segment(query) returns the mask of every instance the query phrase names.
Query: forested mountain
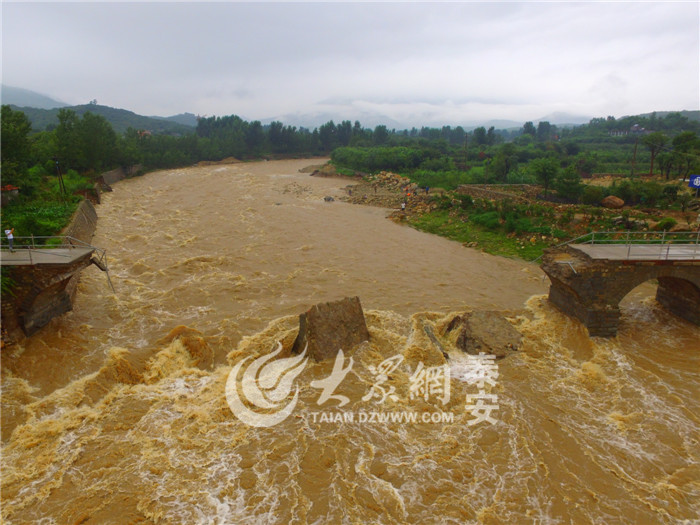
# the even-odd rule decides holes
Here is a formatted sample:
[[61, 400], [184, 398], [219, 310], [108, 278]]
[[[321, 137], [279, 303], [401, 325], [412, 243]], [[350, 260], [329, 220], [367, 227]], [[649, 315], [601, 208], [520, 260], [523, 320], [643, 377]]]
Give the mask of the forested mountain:
[[[186, 125], [182, 123], [188, 121], [183, 119], [184, 115], [167, 118], [142, 116], [130, 111], [91, 103], [83, 105], [64, 107], [81, 116], [88, 112], [105, 118], [111, 125], [116, 133], [123, 134], [127, 129], [132, 128], [140, 130], [147, 130], [154, 134], [183, 135], [193, 132], [196, 124], [196, 117], [192, 116], [195, 121], [195, 125]], [[42, 131], [54, 129], [59, 123], [58, 116], [59, 108], [49, 109], [41, 109], [30, 107], [19, 107], [11, 104], [13, 110], [24, 112], [31, 123], [33, 131]]]
[[666, 118], [670, 114], [675, 113], [679, 113], [681, 116], [686, 118], [691, 121], [700, 121], [700, 110], [684, 110], [679, 112], [669, 111], [656, 111], [651, 113], [647, 113], [639, 115], [641, 117], [650, 118], [655, 115], [657, 119], [658, 118]]

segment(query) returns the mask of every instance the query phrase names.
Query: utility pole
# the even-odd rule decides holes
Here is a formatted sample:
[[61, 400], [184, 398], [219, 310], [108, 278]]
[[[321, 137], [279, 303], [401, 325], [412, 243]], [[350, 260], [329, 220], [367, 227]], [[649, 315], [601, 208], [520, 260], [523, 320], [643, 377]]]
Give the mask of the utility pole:
[[56, 169], [59, 183], [59, 191], [62, 199], [65, 205], [66, 199], [66, 194], [67, 194], [63, 178], [58, 159], [54, 157], [55, 165]]
[[465, 135], [464, 156], [465, 154], [465, 172], [469, 171], [468, 170], [468, 132], [466, 132]]

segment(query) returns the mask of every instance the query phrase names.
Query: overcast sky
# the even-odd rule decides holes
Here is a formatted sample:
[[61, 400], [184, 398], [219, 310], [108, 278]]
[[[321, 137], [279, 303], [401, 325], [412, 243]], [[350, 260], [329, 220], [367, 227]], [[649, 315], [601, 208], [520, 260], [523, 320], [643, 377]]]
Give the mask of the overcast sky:
[[626, 2], [536, 3], [532, 2], [444, 3], [177, 3], [18, 3], [2, 1], [2, 83], [32, 90], [74, 105], [92, 101], [142, 114], [167, 116], [185, 112], [212, 116], [237, 114], [249, 120], [308, 114], [332, 114], [336, 120], [355, 119], [377, 113], [404, 125], [463, 124], [491, 119], [536, 120], [558, 111], [587, 117], [620, 116], [660, 110], [698, 109], [700, 104], [700, 2]]

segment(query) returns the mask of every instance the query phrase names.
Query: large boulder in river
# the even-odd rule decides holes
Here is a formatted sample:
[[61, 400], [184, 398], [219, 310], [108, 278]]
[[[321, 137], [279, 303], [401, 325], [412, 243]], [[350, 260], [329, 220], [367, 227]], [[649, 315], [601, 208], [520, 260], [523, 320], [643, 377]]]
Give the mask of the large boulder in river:
[[292, 353], [299, 354], [308, 346], [308, 354], [318, 361], [335, 357], [340, 349], [346, 353], [355, 346], [369, 339], [369, 334], [360, 302], [359, 297], [347, 298], [342, 300], [314, 305], [306, 312], [301, 314], [299, 318], [299, 331], [292, 348]]
[[621, 209], [624, 205], [624, 201], [616, 196], [610, 195], [601, 200], [601, 206], [612, 209]]
[[493, 311], [474, 311], [457, 316], [451, 320], [446, 329], [447, 333], [458, 331], [455, 343], [458, 348], [472, 355], [477, 355], [481, 352], [494, 355], [498, 358], [504, 357], [513, 351], [518, 350], [521, 343], [522, 336], [501, 313]]

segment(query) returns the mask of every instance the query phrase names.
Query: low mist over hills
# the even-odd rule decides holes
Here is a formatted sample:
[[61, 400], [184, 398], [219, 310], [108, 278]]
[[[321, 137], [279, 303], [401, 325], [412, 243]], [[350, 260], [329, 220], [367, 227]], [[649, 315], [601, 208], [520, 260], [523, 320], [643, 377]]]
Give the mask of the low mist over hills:
[[[153, 133], [179, 135], [190, 133], [197, 127], [198, 117], [191, 113], [183, 113], [169, 117], [151, 116], [142, 116], [128, 110], [99, 105], [94, 101], [88, 104], [71, 106], [45, 95], [30, 90], [2, 85], [2, 104], [8, 104], [14, 109], [24, 112], [31, 122], [35, 131], [51, 129], [58, 124], [58, 111], [63, 108], [72, 110], [80, 116], [89, 111], [106, 119], [113, 127], [116, 132], [122, 134], [130, 127], [139, 130], [147, 130]], [[276, 120], [286, 125], [314, 129], [330, 121], [338, 123], [347, 120], [358, 121], [364, 126], [372, 128], [378, 125], [383, 125], [390, 129], [400, 130], [415, 127], [385, 115], [365, 110], [351, 115], [340, 112], [290, 113], [260, 120], [263, 125], [267, 125]], [[513, 120], [497, 119], [486, 121], [468, 121], [460, 123], [440, 122], [428, 119], [420, 126], [433, 127], [441, 127], [446, 125], [461, 126], [468, 131], [480, 126], [504, 130], [520, 129], [525, 123]], [[532, 119], [534, 123], [545, 121], [560, 127], [571, 127], [588, 123], [594, 117], [560, 112], [555, 112], [537, 119]], [[680, 113], [691, 120], [700, 120], [700, 111], [681, 111]], [[658, 118], [664, 117], [669, 111], [656, 111]], [[650, 112], [641, 116], [651, 116]]]
[[53, 128], [58, 125], [58, 113], [60, 109], [69, 109], [80, 116], [87, 112], [104, 117], [112, 126], [117, 133], [122, 134], [129, 128], [148, 130], [154, 133], [177, 135], [191, 133], [197, 124], [197, 117], [189, 112], [169, 117], [150, 117], [139, 115], [131, 111], [99, 105], [94, 101], [88, 104], [70, 106], [44, 95], [29, 90], [2, 85], [2, 104], [10, 105], [12, 109], [22, 111], [32, 123], [33, 130], [40, 131]]
[[2, 104], [7, 104], [22, 107], [28, 107], [40, 109], [50, 109], [66, 107], [69, 105], [61, 102], [50, 97], [30, 90], [8, 86], [3, 84], [1, 87], [1, 96]]
[[88, 104], [72, 106], [54, 99], [48, 96], [29, 90], [2, 85], [2, 105], [9, 105], [15, 110], [22, 111], [30, 121], [34, 131], [42, 131], [58, 125], [58, 113], [60, 109], [69, 109], [80, 116], [87, 112], [102, 116], [109, 122], [117, 133], [122, 134], [129, 128], [148, 130], [154, 133], [177, 135], [191, 133], [197, 125], [197, 118], [194, 114], [186, 113], [168, 117], [151, 116], [151, 117], [139, 115], [131, 111], [99, 105], [94, 101]]
[[193, 125], [182, 124], [179, 120], [186, 120], [183, 115], [168, 118], [158, 117], [149, 117], [138, 115], [130, 111], [94, 104], [90, 104], [51, 109], [40, 109], [28, 107], [20, 107], [11, 104], [12, 109], [22, 111], [32, 123], [33, 130], [38, 131], [49, 130], [58, 125], [58, 114], [61, 109], [68, 109], [80, 116], [88, 112], [104, 117], [112, 126], [116, 133], [123, 134], [129, 128], [140, 130], [147, 130], [157, 134], [171, 134], [178, 135], [191, 133], [196, 126], [196, 118], [192, 114]]

